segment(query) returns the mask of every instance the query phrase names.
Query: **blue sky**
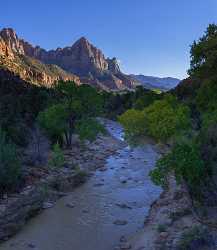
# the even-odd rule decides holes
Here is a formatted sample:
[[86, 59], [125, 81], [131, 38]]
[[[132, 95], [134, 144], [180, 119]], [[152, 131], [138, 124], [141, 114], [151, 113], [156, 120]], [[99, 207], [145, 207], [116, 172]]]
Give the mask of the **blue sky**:
[[146, 75], [184, 77], [189, 66], [189, 47], [192, 42], [200, 37], [209, 23], [217, 23], [217, 0], [77, 0], [42, 0], [21, 0], [17, 1], [3, 1], [1, 4], [0, 28], [7, 27], [11, 27], [15, 29], [19, 36], [24, 38], [35, 45], [39, 45], [44, 48], [49, 49], [70, 45], [82, 36], [86, 37], [95, 45], [103, 51], [106, 56], [112, 57], [116, 57], [120, 60], [122, 70], [127, 73], [142, 73]]

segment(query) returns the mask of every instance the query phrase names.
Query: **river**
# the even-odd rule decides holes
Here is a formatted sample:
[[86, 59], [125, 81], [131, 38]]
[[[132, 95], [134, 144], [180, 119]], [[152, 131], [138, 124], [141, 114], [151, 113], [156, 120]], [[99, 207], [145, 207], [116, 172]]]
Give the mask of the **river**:
[[[29, 221], [23, 229], [15, 236], [0, 246], [0, 250], [26, 250], [30, 249], [41, 250], [113, 250], [120, 240], [123, 235], [127, 237], [142, 229], [144, 220], [153, 201], [158, 198], [162, 190], [151, 182], [149, 175], [149, 171], [154, 167], [155, 163], [159, 156], [154, 145], [148, 143], [143, 146], [135, 147], [127, 146], [117, 152], [117, 154], [109, 157], [106, 162], [107, 170], [103, 171], [97, 170], [93, 176], [83, 185], [76, 189], [67, 196], [57, 201], [56, 205], [52, 208], [48, 209]], [[120, 140], [123, 140], [123, 131], [120, 125], [111, 121], [106, 123], [106, 128], [112, 135]], [[70, 208], [67, 204], [71, 204]]]

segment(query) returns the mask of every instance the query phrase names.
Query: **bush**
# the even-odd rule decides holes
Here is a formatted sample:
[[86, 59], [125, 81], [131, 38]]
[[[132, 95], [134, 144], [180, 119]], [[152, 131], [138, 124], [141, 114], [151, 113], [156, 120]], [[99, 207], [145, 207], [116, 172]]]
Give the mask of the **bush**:
[[61, 139], [64, 132], [67, 131], [67, 120], [68, 114], [66, 110], [66, 108], [64, 104], [55, 104], [57, 105], [53, 105], [45, 110], [39, 113], [38, 118], [39, 125], [45, 130], [51, 139], [55, 142]]
[[190, 112], [188, 107], [178, 103], [175, 97], [171, 96], [167, 96], [164, 100], [156, 101], [148, 107], [144, 109], [145, 115], [147, 119], [147, 128], [148, 134], [156, 139], [160, 140], [165, 142], [165, 141], [187, 129], [190, 127]]
[[8, 142], [6, 136], [6, 135], [0, 128], [0, 193], [7, 191], [13, 191], [17, 188], [21, 181], [21, 164], [19, 159], [17, 153], [15, 145]]
[[177, 182], [179, 183], [184, 179], [189, 185], [191, 187], [197, 186], [203, 180], [205, 173], [205, 168], [203, 160], [202, 160], [199, 148], [197, 144], [193, 142], [180, 142], [174, 146], [171, 152], [159, 159], [156, 165], [156, 168], [150, 172], [150, 176], [155, 184], [164, 186], [167, 184], [166, 179], [169, 172], [174, 172]]
[[132, 109], [130, 109], [120, 116], [119, 117], [118, 119], [121, 124], [124, 128], [126, 136], [129, 137], [133, 137], [139, 135], [144, 135], [146, 130], [146, 118], [143, 111]]
[[202, 130], [200, 134], [199, 139], [201, 150], [202, 157], [204, 161], [205, 162], [206, 162], [207, 173], [211, 175], [213, 174], [217, 175], [217, 123], [215, 123], [211, 122], [210, 125], [206, 125]]
[[146, 134], [151, 136], [158, 140], [162, 141], [166, 141], [172, 137], [177, 136], [186, 130], [190, 128], [190, 112], [188, 107], [184, 105], [178, 103], [175, 97], [168, 95], [162, 100], [155, 101], [153, 104], [142, 110], [131, 109], [127, 111], [119, 117], [119, 121], [123, 126], [125, 130], [127, 136], [132, 137]]
[[91, 119], [92, 118], [88, 119], [84, 119], [77, 122], [75, 128], [75, 132], [77, 132], [78, 133], [81, 140], [88, 140], [92, 141], [96, 139], [96, 136], [100, 133], [104, 134], [105, 132], [105, 128], [95, 119]]
[[177, 249], [180, 250], [184, 250], [188, 249], [189, 250], [198, 249], [198, 246], [204, 247], [213, 246], [214, 244], [212, 237], [207, 229], [201, 226], [195, 226], [190, 229], [184, 232], [179, 242], [178, 243]]
[[52, 168], [60, 168], [64, 166], [65, 162], [64, 154], [63, 153], [59, 145], [60, 144], [55, 144], [53, 147], [53, 152], [52, 150], [51, 158], [48, 163], [48, 165]]

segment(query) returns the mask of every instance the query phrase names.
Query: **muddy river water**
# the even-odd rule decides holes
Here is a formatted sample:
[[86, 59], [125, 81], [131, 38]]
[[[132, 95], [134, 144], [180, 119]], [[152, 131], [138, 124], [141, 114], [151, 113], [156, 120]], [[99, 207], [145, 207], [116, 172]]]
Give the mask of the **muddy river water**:
[[[128, 237], [143, 227], [143, 223], [152, 202], [157, 199], [161, 192], [161, 189], [153, 184], [149, 177], [149, 171], [154, 167], [155, 163], [159, 156], [154, 145], [148, 143], [141, 147], [132, 147], [128, 146], [118, 151], [116, 155], [108, 157], [106, 165], [108, 170], [103, 171], [97, 170], [93, 176], [83, 185], [76, 189], [67, 196], [59, 200], [54, 207], [46, 210], [42, 213], [28, 222], [26, 226], [14, 237], [0, 246], [0, 250], [26, 250], [30, 249], [41, 250], [113, 250], [123, 235]], [[107, 129], [112, 135], [120, 140], [123, 140], [123, 131], [119, 124], [109, 121], [106, 125]], [[67, 204], [71, 204], [70, 208]]]

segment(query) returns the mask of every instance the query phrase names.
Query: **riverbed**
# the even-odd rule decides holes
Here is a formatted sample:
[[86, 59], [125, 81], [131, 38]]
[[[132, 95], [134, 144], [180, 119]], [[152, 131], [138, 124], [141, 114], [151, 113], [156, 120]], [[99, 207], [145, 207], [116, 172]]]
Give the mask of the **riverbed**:
[[[26, 250], [30, 249], [43, 250], [111, 250], [118, 245], [122, 236], [127, 237], [142, 229], [145, 216], [147, 215], [151, 204], [158, 198], [162, 190], [151, 182], [149, 175], [149, 171], [153, 168], [159, 155], [154, 145], [148, 142], [142, 146], [132, 147], [128, 145], [122, 149], [117, 151], [114, 155], [107, 158], [106, 163], [104, 167], [95, 171], [92, 177], [83, 185], [76, 189], [71, 193], [58, 201], [55, 206], [44, 211], [36, 217], [30, 220], [24, 228], [15, 236], [0, 246], [0, 250]], [[123, 140], [123, 131], [120, 125], [115, 122], [107, 121], [106, 128], [111, 135], [119, 140]]]

